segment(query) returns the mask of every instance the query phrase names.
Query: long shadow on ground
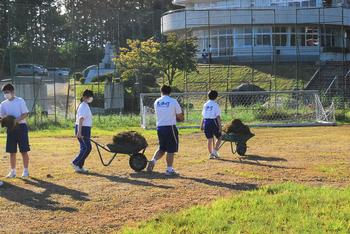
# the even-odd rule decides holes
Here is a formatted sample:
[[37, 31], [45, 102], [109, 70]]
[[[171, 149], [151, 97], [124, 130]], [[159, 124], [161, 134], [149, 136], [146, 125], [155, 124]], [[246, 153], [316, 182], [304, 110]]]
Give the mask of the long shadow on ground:
[[[241, 158], [238, 159], [240, 160], [223, 159], [225, 158], [216, 159], [220, 161], [235, 163], [240, 164], [241, 164], [257, 166], [262, 167], [266, 167], [280, 169], [303, 169], [305, 168], [293, 167], [283, 166], [267, 164], [263, 164], [259, 162], [259, 160], [252, 159], [243, 157]], [[250, 160], [254, 160], [255, 161], [250, 161]], [[260, 161], [262, 161], [261, 159]]]
[[246, 155], [241, 158], [243, 159], [252, 160], [256, 161], [260, 161], [275, 162], [286, 162], [288, 161], [284, 158], [278, 157], [265, 157], [257, 155]]
[[137, 173], [131, 173], [130, 176], [134, 178], [155, 179], [173, 179], [190, 180], [199, 183], [204, 184], [215, 187], [219, 187], [235, 190], [243, 191], [256, 189], [259, 187], [255, 184], [245, 183], [227, 183], [219, 181], [212, 180], [205, 178], [190, 177], [184, 176], [168, 176], [163, 173], [157, 172], [141, 172]]
[[31, 190], [20, 187], [12, 184], [6, 183], [0, 191], [0, 196], [10, 201], [14, 202], [33, 208], [41, 210], [50, 210], [55, 211], [57, 210], [69, 212], [75, 212], [79, 210], [72, 207], [63, 206], [58, 202], [50, 199], [51, 195], [56, 194], [60, 195], [69, 196], [73, 199], [79, 201], [89, 201], [88, 197], [87, 199], [88, 194], [77, 190], [72, 189], [46, 181], [41, 180], [36, 178], [31, 178], [27, 180], [23, 180], [25, 183], [30, 185], [44, 189], [44, 192], [35, 192]]
[[160, 188], [165, 189], [170, 189], [175, 187], [164, 185], [158, 185], [150, 182], [138, 180], [131, 179], [126, 177], [107, 175], [102, 174], [94, 172], [92, 173], [88, 173], [87, 175], [95, 176], [105, 178], [113, 182], [119, 183], [123, 183], [140, 186], [148, 186]]

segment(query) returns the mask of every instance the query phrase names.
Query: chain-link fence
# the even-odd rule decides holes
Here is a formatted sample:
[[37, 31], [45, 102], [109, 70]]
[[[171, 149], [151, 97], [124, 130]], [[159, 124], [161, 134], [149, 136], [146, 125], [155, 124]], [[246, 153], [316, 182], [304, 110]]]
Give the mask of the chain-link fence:
[[[335, 118], [334, 106], [332, 103], [329, 107], [324, 107], [321, 102], [317, 91], [287, 91], [271, 92], [267, 91], [247, 92], [226, 92], [220, 93], [216, 101], [221, 106], [221, 117], [224, 123], [230, 122], [234, 119], [239, 119], [251, 125], [268, 126], [308, 126], [317, 124], [322, 125], [334, 124]], [[202, 110], [204, 103], [208, 100], [207, 93], [201, 92], [194, 92], [190, 93], [177, 93], [170, 95], [178, 101], [183, 110], [185, 117], [185, 122], [178, 125], [181, 127], [199, 127], [202, 117]], [[156, 125], [156, 117], [154, 107], [154, 103], [160, 94], [141, 94], [141, 110], [140, 114], [142, 117], [141, 125], [145, 128], [154, 128]]]
[[[148, 91], [154, 93], [163, 78], [158, 75], [138, 73], [137, 77], [129, 80], [123, 80], [119, 68], [112, 63], [103, 64], [106, 44], [110, 43], [114, 55], [118, 57], [121, 47], [126, 47], [128, 39], [146, 40], [152, 37], [159, 43], [165, 43], [163, 36], [173, 31], [186, 38], [195, 37], [197, 45], [197, 72], [177, 72], [172, 87], [179, 92], [206, 92], [212, 88], [222, 92], [231, 92], [244, 83], [253, 84], [268, 92], [274, 93], [278, 91], [298, 89], [319, 90], [322, 101], [330, 105], [334, 98], [337, 109], [345, 110], [350, 96], [349, 90], [350, 78], [349, 51], [350, 40], [349, 11], [348, 7], [314, 7], [312, 0], [307, 5], [293, 6], [280, 2], [281, 6], [264, 8], [258, 4], [243, 7], [227, 5], [226, 8], [215, 9], [210, 6], [204, 9], [199, 6], [194, 8], [169, 11], [169, 7], [146, 7], [129, 2], [125, 2], [123, 6], [117, 6], [117, 1], [104, 1], [86, 2], [78, 0], [52, 1], [42, 1], [40, 4], [32, 1], [15, 1], [5, 0], [0, 2], [0, 84], [9, 82], [16, 85], [17, 95], [25, 97], [35, 123], [50, 121], [57, 123], [66, 120], [73, 121], [82, 91], [87, 88], [92, 89], [96, 96], [91, 108], [97, 116], [120, 113], [136, 113], [140, 112], [139, 93]], [[102, 69], [110, 70], [106, 79], [95, 79], [85, 82], [90, 70], [96, 70], [97, 77], [106, 76]], [[156, 81], [149, 87], [144, 87], [149, 77], [153, 77]], [[225, 108], [229, 110], [230, 102], [225, 99]]]

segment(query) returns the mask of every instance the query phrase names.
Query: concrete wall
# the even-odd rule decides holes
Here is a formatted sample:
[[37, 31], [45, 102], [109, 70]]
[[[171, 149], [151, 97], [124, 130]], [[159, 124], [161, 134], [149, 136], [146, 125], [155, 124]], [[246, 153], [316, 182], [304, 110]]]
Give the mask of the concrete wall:
[[334, 53], [328, 52], [326, 53], [322, 53], [321, 57], [321, 61], [343, 61], [343, 59], [347, 61], [350, 61], [350, 55], [349, 53], [344, 55], [344, 57], [342, 53]]
[[350, 26], [350, 9], [342, 8], [318, 8], [314, 9], [308, 8], [302, 8], [298, 9], [294, 8], [277, 8], [275, 9], [240, 9], [224, 10], [182, 11], [177, 11], [166, 14], [162, 17], [162, 32], [164, 33], [181, 30], [188, 28], [193, 28], [206, 27], [210, 24], [212, 26], [241, 25], [249, 25], [251, 24], [258, 25], [271, 24], [269, 25], [278, 24], [316, 24], [343, 25]]
[[124, 89], [122, 84], [118, 83], [108, 83], [105, 85], [104, 96], [104, 106], [105, 110], [117, 110], [115, 109], [122, 110], [124, 107]]

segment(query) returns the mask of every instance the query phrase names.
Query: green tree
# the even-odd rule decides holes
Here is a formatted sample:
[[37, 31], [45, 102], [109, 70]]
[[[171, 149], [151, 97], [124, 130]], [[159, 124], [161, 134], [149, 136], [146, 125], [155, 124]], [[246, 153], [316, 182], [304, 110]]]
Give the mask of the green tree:
[[163, 74], [164, 78], [166, 78], [169, 85], [172, 85], [175, 77], [180, 71], [185, 72], [190, 72], [197, 71], [197, 64], [196, 57], [197, 47], [195, 38], [180, 38], [177, 34], [171, 33], [166, 36], [166, 42], [161, 44], [157, 59], [158, 60], [159, 68]]
[[156, 78], [163, 76], [169, 85], [172, 85], [175, 77], [180, 72], [188, 72], [197, 71], [196, 53], [197, 49], [196, 40], [193, 38], [181, 38], [175, 34], [169, 34], [164, 43], [155, 42], [153, 38], [146, 41], [134, 40], [128, 40], [128, 48], [120, 48], [120, 56], [115, 61], [122, 79], [127, 87], [133, 87], [135, 83], [139, 83], [142, 92], [147, 91], [147, 87], [156, 87]]
[[156, 84], [156, 80], [159, 75], [158, 55], [160, 46], [160, 44], [152, 39], [144, 41], [136, 40], [127, 40], [128, 48], [120, 48], [120, 53], [119, 57], [115, 60], [123, 81], [126, 86], [132, 89], [136, 89], [135, 84], [137, 84], [141, 87], [139, 91], [143, 92], [147, 91], [147, 87], [154, 87]]

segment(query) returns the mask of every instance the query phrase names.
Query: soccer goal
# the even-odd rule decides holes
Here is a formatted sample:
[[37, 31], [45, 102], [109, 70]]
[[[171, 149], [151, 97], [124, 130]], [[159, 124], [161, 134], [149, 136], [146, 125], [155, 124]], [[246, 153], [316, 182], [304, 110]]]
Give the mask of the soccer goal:
[[[329, 107], [324, 107], [319, 96], [318, 91], [308, 90], [301, 90], [299, 91], [278, 91], [234, 92], [221, 92], [216, 100], [221, 108], [221, 117], [224, 123], [229, 122], [236, 118], [240, 119], [245, 123], [251, 126], [301, 126], [324, 125], [335, 125], [335, 111], [333, 102]], [[181, 128], [197, 128], [200, 126], [202, 107], [207, 100], [207, 92], [191, 92], [187, 93], [175, 93], [170, 96], [177, 99], [181, 106], [185, 115], [185, 121], [177, 126]], [[142, 93], [140, 96], [140, 104], [141, 126], [146, 129], [153, 129], [156, 125], [156, 118], [154, 108], [154, 102], [161, 95], [158, 93]]]

